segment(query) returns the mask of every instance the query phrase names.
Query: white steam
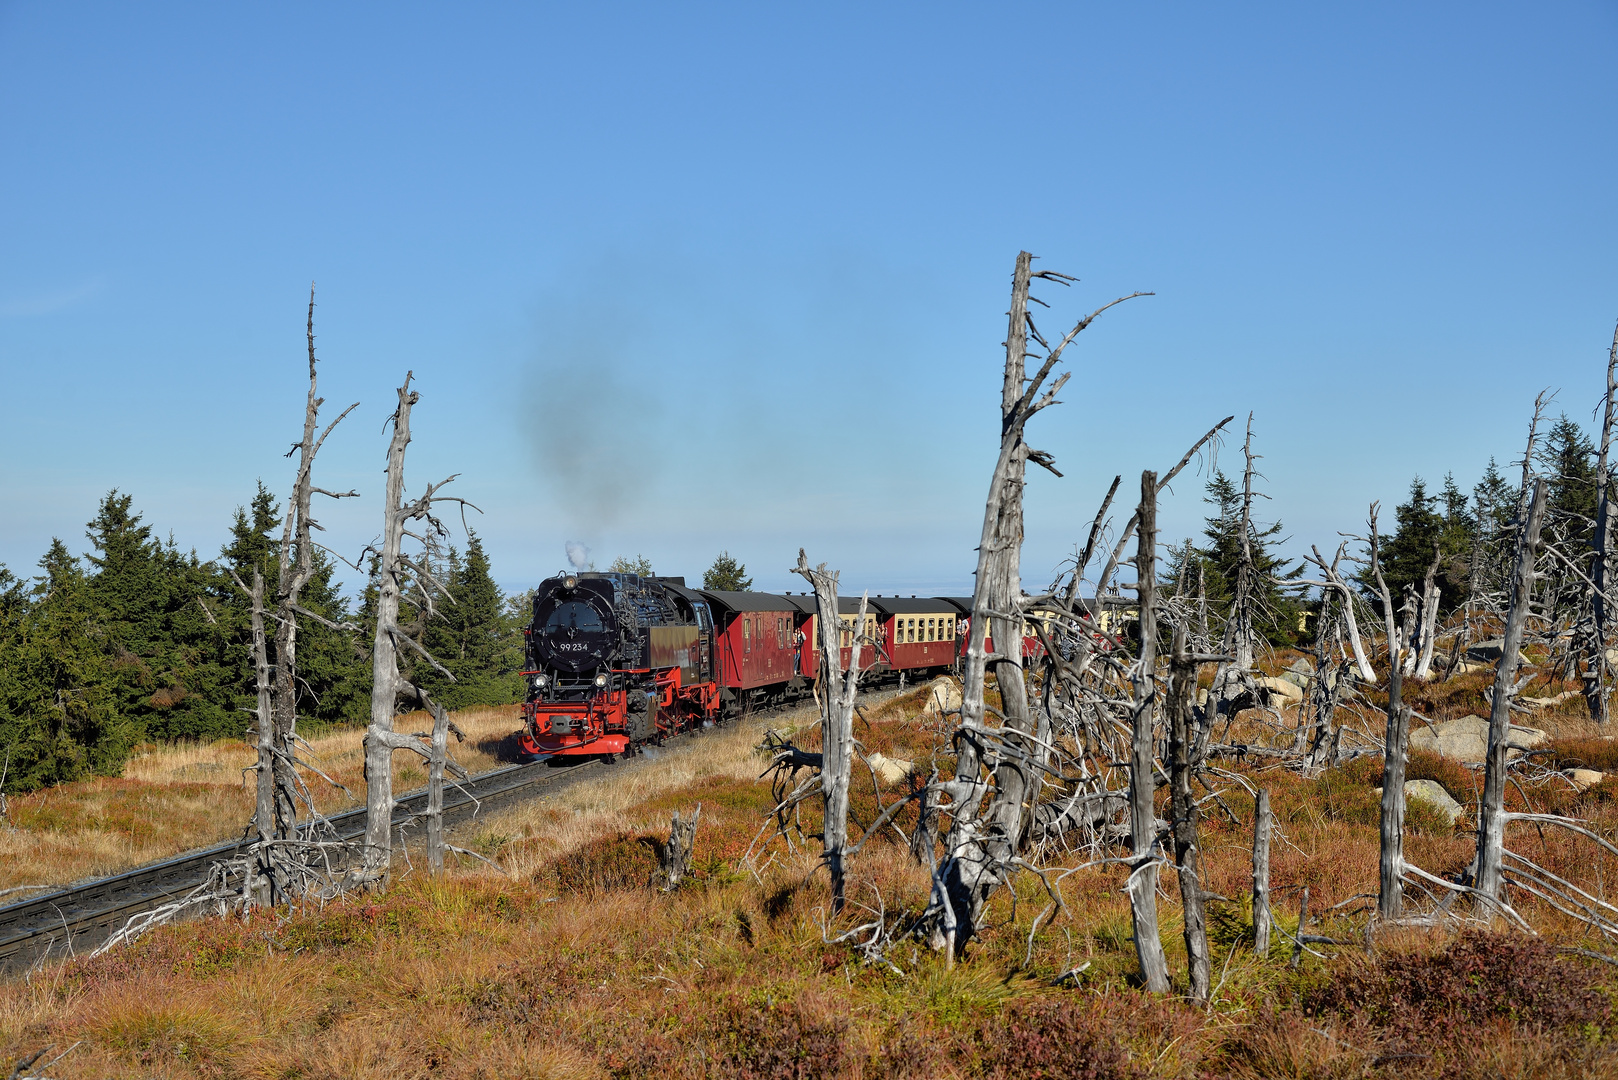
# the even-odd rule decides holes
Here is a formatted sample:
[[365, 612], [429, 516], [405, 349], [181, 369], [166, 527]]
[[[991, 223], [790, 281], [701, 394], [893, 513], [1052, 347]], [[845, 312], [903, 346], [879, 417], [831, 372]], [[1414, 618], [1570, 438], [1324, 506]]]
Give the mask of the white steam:
[[575, 540], [571, 540], [566, 543], [566, 554], [569, 562], [575, 570], [582, 572], [586, 570], [589, 564], [589, 548], [581, 542]]

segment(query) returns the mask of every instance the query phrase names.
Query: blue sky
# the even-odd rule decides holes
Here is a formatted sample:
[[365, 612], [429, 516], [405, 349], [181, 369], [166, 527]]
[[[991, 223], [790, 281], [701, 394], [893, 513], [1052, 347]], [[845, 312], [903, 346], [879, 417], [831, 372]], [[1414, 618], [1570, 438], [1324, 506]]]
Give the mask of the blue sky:
[[[1082, 281], [1071, 290], [1042, 289], [1048, 331], [1124, 292], [1156, 291], [1106, 314], [1070, 350], [1073, 381], [1031, 434], [1067, 474], [1030, 482], [1026, 581], [1043, 581], [1083, 532], [1112, 475], [1167, 468], [1214, 420], [1253, 411], [1270, 503], [1297, 551], [1360, 528], [1368, 501], [1399, 502], [1414, 474], [1472, 485], [1489, 457], [1516, 457], [1534, 393], [1559, 387], [1559, 406], [1588, 424], [1618, 311], [1618, 9], [1609, 3], [1526, 5], [436, 5], [0, 5], [0, 366], [8, 402], [0, 432], [0, 561], [28, 573], [54, 534], [82, 550], [83, 526], [108, 488], [130, 491], [149, 521], [209, 557], [258, 478], [284, 492], [301, 419], [304, 303], [313, 280], [327, 412], [360, 401], [317, 463], [321, 484], [365, 494], [322, 515], [332, 545], [354, 552], [378, 532], [386, 418], [406, 369], [422, 391], [407, 472], [414, 486], [458, 472], [503, 586], [525, 588], [564, 564], [564, 541], [582, 539], [600, 561], [644, 552], [661, 572], [697, 576], [722, 547], [744, 560], [761, 588], [785, 589], [798, 546], [843, 571], [844, 589], [933, 593], [968, 589], [994, 443], [1009, 274], [1019, 247]], [[1202, 477], [1186, 475], [1162, 509], [1165, 533], [1182, 537], [1200, 528]]]

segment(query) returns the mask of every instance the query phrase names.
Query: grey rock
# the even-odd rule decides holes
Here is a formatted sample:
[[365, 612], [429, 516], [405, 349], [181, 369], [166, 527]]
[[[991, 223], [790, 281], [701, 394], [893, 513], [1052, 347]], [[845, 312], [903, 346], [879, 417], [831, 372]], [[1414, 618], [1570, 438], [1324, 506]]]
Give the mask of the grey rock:
[[[1487, 759], [1489, 722], [1487, 717], [1469, 716], [1430, 725], [1413, 719], [1409, 739], [1409, 748], [1431, 751], [1461, 762], [1480, 763]], [[1508, 758], [1515, 758], [1525, 751], [1542, 745], [1548, 737], [1546, 731], [1513, 724], [1507, 734]]]
[[1494, 661], [1499, 659], [1503, 651], [1503, 639], [1497, 638], [1483, 641], [1469, 647], [1466, 654], [1470, 660]]
[[1427, 803], [1439, 811], [1451, 826], [1463, 814], [1464, 808], [1438, 782], [1428, 779], [1406, 781], [1404, 788], [1406, 800], [1420, 800]]

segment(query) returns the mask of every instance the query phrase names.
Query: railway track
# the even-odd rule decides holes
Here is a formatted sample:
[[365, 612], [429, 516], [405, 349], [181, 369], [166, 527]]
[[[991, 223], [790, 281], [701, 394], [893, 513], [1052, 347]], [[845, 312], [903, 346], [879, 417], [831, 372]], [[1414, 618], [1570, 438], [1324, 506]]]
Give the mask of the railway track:
[[[250, 842], [244, 837], [0, 908], [0, 971], [18, 973], [45, 959], [95, 947], [137, 914], [181, 898], [206, 880], [210, 864], [243, 852]], [[586, 762], [559, 770], [542, 761], [497, 769], [477, 775], [460, 787], [446, 786], [444, 798], [445, 826], [460, 824], [502, 806], [554, 792], [601, 768], [601, 762]], [[396, 831], [405, 828], [426, 808], [427, 791], [424, 787], [399, 797], [392, 824]], [[340, 839], [351, 840], [364, 835], [366, 809], [362, 807], [329, 817]]]
[[[250, 842], [244, 837], [107, 877], [68, 887], [32, 899], [0, 907], [0, 974], [24, 971], [43, 960], [95, 948], [133, 916], [181, 898], [205, 882], [210, 864], [242, 853]], [[545, 760], [490, 770], [458, 786], [446, 785], [443, 811], [446, 828], [458, 825], [502, 807], [558, 791], [605, 768], [622, 768], [595, 760], [555, 769]], [[398, 845], [404, 838], [397, 832], [414, 822], [426, 806], [427, 792], [424, 787], [398, 797], [392, 823]], [[364, 835], [365, 809], [361, 807], [328, 817], [340, 840], [352, 840]], [[809, 706], [797, 700], [750, 711], [745, 718], [756, 721]], [[867, 695], [866, 701], [874, 705], [903, 690], [887, 689]]]

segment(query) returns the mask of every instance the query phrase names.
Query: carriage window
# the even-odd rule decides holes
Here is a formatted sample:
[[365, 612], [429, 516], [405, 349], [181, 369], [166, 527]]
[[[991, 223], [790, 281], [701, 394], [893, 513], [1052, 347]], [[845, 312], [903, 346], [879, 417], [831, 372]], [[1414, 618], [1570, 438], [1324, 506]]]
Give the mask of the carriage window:
[[776, 630], [777, 648], [785, 648], [785, 636], [784, 617], [777, 617], [776, 622]]
[[751, 649], [751, 619], [744, 619], [743, 624], [744, 654], [750, 653]]

